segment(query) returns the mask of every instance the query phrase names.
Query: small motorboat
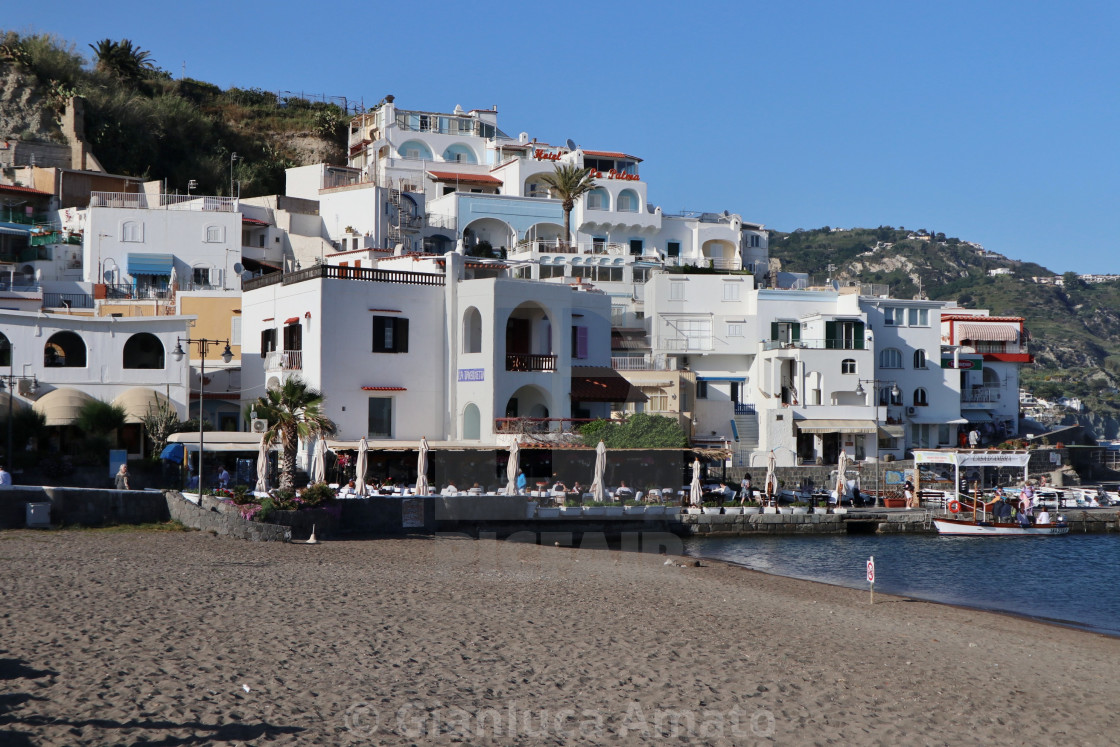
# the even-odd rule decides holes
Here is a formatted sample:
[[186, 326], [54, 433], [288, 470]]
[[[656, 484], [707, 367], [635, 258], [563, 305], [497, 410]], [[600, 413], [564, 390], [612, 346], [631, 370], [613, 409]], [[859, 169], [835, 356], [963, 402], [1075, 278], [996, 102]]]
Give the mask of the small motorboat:
[[1069, 525], [1065, 522], [1064, 517], [1058, 516], [1056, 521], [1044, 524], [1032, 524], [1024, 525], [1014, 521], [998, 521], [968, 518], [934, 517], [933, 522], [939, 534], [950, 536], [1041, 536], [1064, 535], [1069, 532]]

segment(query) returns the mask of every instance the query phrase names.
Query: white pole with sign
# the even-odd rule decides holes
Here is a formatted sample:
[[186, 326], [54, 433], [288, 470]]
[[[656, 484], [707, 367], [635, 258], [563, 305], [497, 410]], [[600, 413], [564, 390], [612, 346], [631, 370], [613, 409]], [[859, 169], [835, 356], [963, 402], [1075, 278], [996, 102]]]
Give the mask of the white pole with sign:
[[874, 598], [874, 589], [875, 571], [874, 558], [872, 555], [867, 562], [866, 566], [867, 572], [867, 580], [870, 585], [870, 603], [873, 604]]

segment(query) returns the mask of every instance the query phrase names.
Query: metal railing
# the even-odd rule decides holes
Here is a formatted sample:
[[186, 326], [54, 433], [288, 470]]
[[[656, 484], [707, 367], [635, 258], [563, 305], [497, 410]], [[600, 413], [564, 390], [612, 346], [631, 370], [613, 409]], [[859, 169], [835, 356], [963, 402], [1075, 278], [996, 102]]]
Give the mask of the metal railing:
[[303, 370], [302, 363], [302, 350], [284, 350], [282, 351], [272, 351], [266, 354], [265, 361], [265, 370]]
[[522, 372], [555, 372], [557, 355], [551, 354], [530, 354], [508, 353], [506, 357], [506, 370]]
[[829, 339], [802, 339], [790, 341], [772, 340], [763, 340], [763, 347], [764, 351], [783, 349], [818, 349], [851, 350], [864, 350], [866, 346], [863, 340], [858, 340], [839, 338]]
[[95, 192], [90, 194], [90, 207], [144, 209], [165, 209], [232, 213], [237, 211], [237, 197], [162, 194], [150, 196], [144, 193]]
[[674, 370], [669, 367], [667, 357], [663, 355], [647, 355], [645, 356], [623, 356], [611, 358], [611, 365], [615, 370], [622, 371], [644, 371], [653, 370], [657, 371]]
[[590, 242], [567, 242], [556, 239], [533, 239], [519, 241], [513, 252], [523, 252], [530, 251], [535, 253], [552, 254], [580, 254], [606, 256], [627, 256], [630, 252], [629, 245], [620, 243]]
[[654, 347], [664, 348], [668, 350], [681, 352], [696, 351], [708, 351], [713, 350], [713, 341], [711, 337], [705, 338], [669, 338], [660, 340]]
[[43, 308], [65, 308], [69, 309], [78, 308], [94, 308], [94, 300], [92, 296], [86, 294], [54, 293], [43, 293]]
[[753, 414], [757, 412], [755, 404], [735, 402], [734, 410], [736, 415], [743, 414]]
[[572, 418], [539, 418], [525, 417], [523, 418], [496, 418], [494, 422], [494, 429], [496, 433], [575, 433], [579, 427], [587, 423], [594, 422], [594, 419]]
[[1001, 393], [999, 389], [992, 387], [979, 387], [968, 390], [962, 390], [961, 395], [961, 401], [967, 403], [990, 403], [999, 402]]
[[288, 273], [272, 273], [243, 282], [242, 289], [245, 292], [278, 284], [287, 285], [317, 279], [339, 279], [376, 282], [390, 282], [413, 285], [434, 286], [443, 286], [446, 280], [442, 274], [346, 267], [327, 265], [317, 265], [310, 268]]

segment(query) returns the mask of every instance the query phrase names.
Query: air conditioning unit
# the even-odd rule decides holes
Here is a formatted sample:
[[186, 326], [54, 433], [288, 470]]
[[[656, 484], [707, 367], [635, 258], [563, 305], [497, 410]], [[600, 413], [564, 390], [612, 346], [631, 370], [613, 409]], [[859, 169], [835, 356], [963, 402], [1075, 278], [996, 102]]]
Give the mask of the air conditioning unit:
[[910, 407], [907, 407], [907, 413], [910, 415], [914, 415], [916, 411], [916, 408], [912, 406], [908, 406]]
[[251, 420], [251, 432], [257, 434], [262, 434], [268, 431], [268, 419], [256, 418]]

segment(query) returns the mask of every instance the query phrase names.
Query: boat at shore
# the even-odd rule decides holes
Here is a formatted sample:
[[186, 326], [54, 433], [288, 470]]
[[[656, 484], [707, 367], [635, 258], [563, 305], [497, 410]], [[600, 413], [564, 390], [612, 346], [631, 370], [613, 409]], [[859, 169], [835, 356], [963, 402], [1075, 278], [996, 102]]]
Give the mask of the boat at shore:
[[1055, 523], [1022, 525], [1017, 522], [999, 522], [968, 518], [934, 517], [933, 522], [939, 534], [950, 536], [1044, 536], [1063, 535], [1069, 533], [1069, 524], [1060, 519]]

